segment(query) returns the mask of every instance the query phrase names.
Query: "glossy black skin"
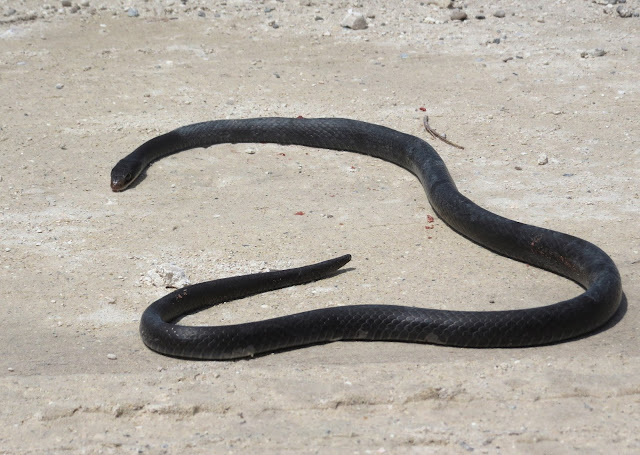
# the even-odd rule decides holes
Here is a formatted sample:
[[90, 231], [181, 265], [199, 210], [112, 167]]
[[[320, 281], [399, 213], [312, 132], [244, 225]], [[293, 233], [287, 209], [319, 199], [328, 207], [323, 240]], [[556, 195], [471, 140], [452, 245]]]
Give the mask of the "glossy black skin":
[[570, 235], [513, 221], [487, 211], [459, 193], [443, 161], [431, 146], [421, 139], [381, 126], [348, 119], [312, 119], [260, 118], [254, 119], [212, 121], [185, 126], [150, 140], [119, 162], [112, 171], [111, 186], [114, 191], [124, 191], [151, 162], [176, 152], [223, 143], [273, 143], [348, 151], [374, 156], [407, 169], [419, 179], [434, 210], [450, 227], [474, 242], [500, 254], [553, 272], [573, 280], [585, 288], [585, 292], [571, 299], [542, 307], [505, 311], [445, 311], [414, 307], [383, 305], [355, 305], [317, 310], [254, 323], [214, 327], [188, 327], [170, 323], [181, 315], [215, 304], [270, 290], [323, 278], [347, 262], [346, 256], [299, 269], [236, 277], [193, 285], [170, 294], [151, 305], [142, 316], [140, 329], [143, 340], [152, 350], [171, 356], [204, 359], [228, 359], [319, 343], [341, 340], [376, 340], [430, 343], [464, 347], [516, 347], [542, 345], [569, 339], [588, 333], [605, 324], [618, 309], [622, 296], [621, 278], [616, 267], [607, 254], [591, 243]]

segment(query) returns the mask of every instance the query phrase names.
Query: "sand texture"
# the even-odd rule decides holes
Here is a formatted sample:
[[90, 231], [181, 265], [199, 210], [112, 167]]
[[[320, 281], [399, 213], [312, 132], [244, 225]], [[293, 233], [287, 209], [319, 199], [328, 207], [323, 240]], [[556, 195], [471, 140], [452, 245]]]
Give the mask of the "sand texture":
[[[607, 6], [605, 1], [454, 2], [460, 9], [441, 8], [431, 2], [284, 0], [56, 2], [0, 1], [0, 289], [3, 318], [0, 324], [0, 454], [242, 454], [422, 454], [481, 453], [566, 454], [640, 454], [640, 135], [640, 3]], [[620, 269], [625, 294], [622, 310], [607, 328], [579, 340], [537, 348], [477, 350], [401, 343], [339, 342], [230, 362], [194, 362], [160, 356], [143, 346], [137, 329], [146, 305], [168, 292], [155, 273], [166, 263], [181, 268], [191, 283], [227, 276], [304, 265], [348, 253], [354, 255], [347, 272], [325, 280], [237, 301], [185, 318], [184, 324], [232, 324], [332, 306], [369, 303], [474, 310], [522, 309], [572, 298], [582, 290], [569, 280], [493, 254], [455, 233], [434, 214], [416, 177], [392, 164], [350, 153], [262, 144], [229, 144], [175, 154], [152, 165], [139, 185], [121, 194], [109, 190], [109, 173], [115, 163], [146, 140], [185, 124], [215, 119], [265, 116], [346, 117], [384, 125], [428, 140], [443, 157], [462, 194], [501, 216], [581, 236], [607, 251]], [[431, 139], [421, 124], [426, 113], [433, 127], [465, 150]], [[363, 15], [348, 28], [341, 26], [350, 9]]]

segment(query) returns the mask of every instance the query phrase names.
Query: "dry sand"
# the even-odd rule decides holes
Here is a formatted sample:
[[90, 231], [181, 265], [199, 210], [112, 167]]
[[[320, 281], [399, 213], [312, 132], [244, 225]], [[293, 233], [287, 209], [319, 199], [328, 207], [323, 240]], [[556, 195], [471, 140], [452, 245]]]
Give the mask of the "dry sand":
[[[0, 454], [87, 453], [527, 453], [640, 453], [640, 355], [639, 351], [640, 199], [640, 17], [621, 18], [612, 7], [586, 1], [466, 3], [467, 22], [448, 20], [452, 11], [417, 2], [214, 1], [111, 3], [52, 8], [33, 1], [0, 1], [0, 167], [0, 281], [3, 312], [0, 335]], [[427, 215], [434, 215], [416, 178], [392, 165], [356, 154], [270, 145], [226, 145], [181, 153], [154, 164], [141, 184], [122, 194], [109, 191], [109, 170], [122, 157], [149, 138], [182, 125], [207, 119], [273, 116], [338, 116], [373, 122], [426, 138], [440, 151], [461, 191], [479, 204], [506, 217], [567, 232], [592, 241], [610, 254], [621, 271], [625, 294], [623, 311], [605, 331], [571, 342], [537, 348], [477, 350], [395, 343], [335, 343], [234, 362], [192, 362], [159, 356], [144, 347], [138, 335], [138, 319], [147, 304], [169, 291], [141, 279], [159, 264], [172, 263], [184, 269], [192, 282], [255, 271], [301, 265], [348, 253], [354, 254], [349, 271], [333, 278], [224, 305], [188, 319], [191, 324], [236, 323], [338, 304], [389, 303], [452, 309], [509, 309], [540, 305], [575, 296], [581, 289], [569, 281], [490, 253], [454, 233], [436, 217], [428, 231]], [[421, 125], [424, 107], [433, 127], [467, 148], [462, 151], [428, 138]], [[350, 7], [369, 15], [367, 30], [352, 30], [339, 26]], [[136, 6], [139, 16], [129, 17], [125, 6]], [[623, 6], [640, 12], [637, 0]]]

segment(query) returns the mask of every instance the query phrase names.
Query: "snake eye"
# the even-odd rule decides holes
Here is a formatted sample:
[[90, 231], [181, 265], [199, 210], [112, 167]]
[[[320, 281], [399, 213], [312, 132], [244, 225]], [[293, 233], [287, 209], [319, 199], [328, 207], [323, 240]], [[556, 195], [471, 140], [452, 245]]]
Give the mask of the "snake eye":
[[128, 173], [125, 177], [125, 181], [128, 182], [130, 182], [131, 181], [133, 177], [131, 173]]

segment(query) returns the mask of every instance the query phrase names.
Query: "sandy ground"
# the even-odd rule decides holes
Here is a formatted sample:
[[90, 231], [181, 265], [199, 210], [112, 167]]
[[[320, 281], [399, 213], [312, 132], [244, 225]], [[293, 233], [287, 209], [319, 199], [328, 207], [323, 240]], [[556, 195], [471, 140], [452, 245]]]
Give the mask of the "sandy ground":
[[[43, 9], [39, 2], [1, 1], [0, 42], [0, 281], [3, 312], [0, 335], [0, 454], [86, 453], [580, 453], [640, 453], [640, 354], [639, 350], [640, 200], [640, 17], [620, 18], [614, 7], [583, 1], [466, 4], [467, 22], [448, 20], [452, 11], [417, 2], [228, 1], [224, 2], [145, 2], [94, 4]], [[580, 340], [538, 348], [477, 350], [394, 343], [335, 343], [234, 362], [193, 362], [164, 357], [147, 350], [138, 336], [138, 320], [147, 304], [169, 291], [143, 280], [159, 264], [172, 263], [184, 269], [191, 282], [310, 263], [346, 253], [354, 255], [348, 272], [317, 283], [287, 289], [228, 304], [187, 319], [191, 324], [236, 323], [338, 304], [389, 303], [452, 309], [511, 309], [551, 303], [580, 293], [578, 286], [554, 275], [497, 256], [461, 238], [437, 219], [425, 230], [432, 211], [416, 178], [392, 165], [355, 154], [269, 145], [226, 145], [177, 154], [153, 165], [141, 185], [121, 194], [109, 191], [110, 167], [145, 140], [182, 125], [209, 119], [273, 116], [338, 116], [370, 121], [429, 139], [442, 154], [461, 191], [479, 204], [506, 217], [567, 232], [592, 241], [611, 255], [622, 274], [625, 296], [622, 313], [604, 330]], [[424, 107], [433, 127], [467, 148], [462, 151], [428, 138], [421, 125]], [[367, 30], [351, 30], [339, 26], [349, 7], [369, 15]], [[135, 6], [139, 15], [131, 18], [125, 6]], [[638, 1], [624, 6], [640, 11]]]

